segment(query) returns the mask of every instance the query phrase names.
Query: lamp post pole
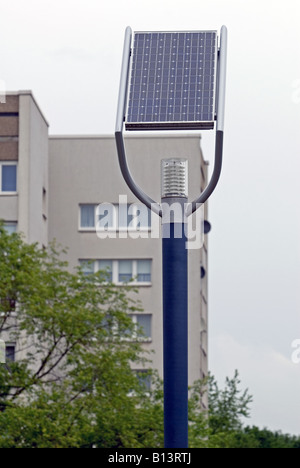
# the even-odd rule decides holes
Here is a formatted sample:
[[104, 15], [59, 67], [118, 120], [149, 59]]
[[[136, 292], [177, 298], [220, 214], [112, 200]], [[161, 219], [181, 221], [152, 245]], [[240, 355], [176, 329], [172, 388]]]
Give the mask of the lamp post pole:
[[[149, 57], [143, 62], [144, 46], [139, 48], [147, 36], [147, 42], [151, 42], [152, 32], [138, 33], [132, 55], [131, 51], [132, 33], [130, 26], [126, 28], [120, 83], [115, 136], [120, 168], [125, 181], [135, 196], [151, 210], [162, 217], [163, 257], [163, 300], [164, 346], [165, 448], [188, 448], [188, 298], [187, 255], [185, 229], [186, 218], [196, 211], [199, 206], [206, 202], [216, 187], [220, 176], [222, 164], [227, 45], [227, 28], [222, 25], [216, 65], [211, 40], [206, 43], [210, 66], [205, 77], [212, 76], [212, 71], [216, 69], [216, 84], [211, 81], [212, 89], [215, 85], [215, 91], [210, 90], [206, 97], [200, 93], [198, 99], [210, 100], [210, 92], [216, 92], [214, 119], [216, 123], [215, 162], [213, 171], [210, 181], [199, 197], [189, 204], [187, 211], [184, 206], [187, 199], [187, 163], [182, 160], [162, 160], [163, 189], [161, 206], [145, 193], [132, 177], [127, 161], [123, 133], [128, 96], [130, 68], [136, 72], [136, 79], [132, 81], [128, 107], [133, 111], [132, 119], [127, 120], [128, 129], [135, 130], [168, 129], [179, 130], [183, 128], [196, 129], [200, 123], [199, 129], [209, 129], [214, 127], [203, 108], [203, 121], [198, 121], [193, 115], [191, 121], [187, 121], [183, 114], [179, 116], [179, 121], [173, 124], [153, 117], [153, 98], [149, 98], [150, 122], [145, 111], [146, 100], [144, 93], [154, 85], [155, 66], [148, 70], [146, 65], [149, 61]], [[162, 94], [157, 97], [156, 109], [163, 108], [166, 104], [161, 102], [167, 98]], [[179, 213], [170, 215], [175, 204]], [[199, 77], [202, 81], [204, 71], [199, 68]], [[142, 62], [146, 67], [141, 78]], [[206, 31], [199, 31], [199, 35], [206, 34]], [[137, 50], [138, 58], [134, 56], [136, 46]], [[155, 117], [160, 114], [155, 111]], [[187, 92], [187, 88], [180, 91]], [[151, 85], [147, 88], [147, 83]], [[202, 102], [203, 106], [208, 106]]]
[[187, 161], [179, 159], [162, 160], [162, 247], [163, 269], [163, 339], [164, 361], [164, 448], [188, 448], [188, 261], [186, 245], [185, 224], [185, 204], [187, 200]]

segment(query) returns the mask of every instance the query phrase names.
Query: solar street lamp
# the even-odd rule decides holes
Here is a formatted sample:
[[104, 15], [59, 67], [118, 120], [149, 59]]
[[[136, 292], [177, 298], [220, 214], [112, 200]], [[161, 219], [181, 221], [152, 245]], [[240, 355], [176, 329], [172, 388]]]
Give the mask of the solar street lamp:
[[[216, 186], [220, 176], [222, 163], [224, 120], [227, 38], [227, 28], [222, 26], [219, 38], [217, 31], [135, 32], [133, 36], [130, 26], [126, 29], [121, 74], [115, 136], [121, 172], [127, 184], [136, 197], [150, 209], [162, 217], [163, 259], [164, 388], [165, 448], [188, 448], [188, 416], [187, 412], [188, 394], [188, 341], [187, 312], [188, 308], [187, 289], [187, 256], [185, 230], [185, 219], [209, 198]], [[209, 183], [202, 193], [188, 205], [187, 180], [187, 162], [182, 159], [162, 160], [162, 196], [161, 203], [157, 203], [138, 186], [131, 175], [127, 161], [123, 135], [124, 129], [129, 131], [174, 130], [215, 130], [215, 160], [213, 172]]]

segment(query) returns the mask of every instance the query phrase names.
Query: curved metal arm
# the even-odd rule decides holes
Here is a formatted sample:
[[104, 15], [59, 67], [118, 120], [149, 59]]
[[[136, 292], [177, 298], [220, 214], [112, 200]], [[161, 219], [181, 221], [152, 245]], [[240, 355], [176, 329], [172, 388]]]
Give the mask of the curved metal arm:
[[151, 210], [162, 216], [160, 205], [147, 195], [135, 182], [131, 174], [127, 163], [126, 154], [123, 136], [123, 127], [125, 111], [126, 101], [128, 82], [131, 41], [132, 31], [130, 27], [126, 28], [123, 54], [121, 76], [119, 93], [118, 106], [116, 125], [115, 136], [118, 155], [120, 168], [124, 179], [130, 189], [139, 200], [143, 203]]
[[223, 131], [216, 131], [215, 150], [215, 160], [213, 173], [209, 183], [200, 196], [190, 204], [189, 204], [187, 209], [186, 216], [188, 216], [193, 213], [197, 210], [201, 204], [205, 203], [210, 196], [214, 190], [219, 180], [221, 172], [222, 164], [223, 142]]
[[125, 32], [125, 36], [123, 52], [121, 73], [120, 82], [117, 113], [115, 132], [122, 132], [125, 113], [126, 101], [128, 83], [129, 69], [129, 63], [131, 51], [131, 44], [132, 30], [128, 25]]
[[124, 179], [128, 186], [135, 196], [151, 210], [160, 216], [162, 215], [160, 204], [156, 202], [150, 197], [137, 185], [132, 177], [127, 163], [124, 142], [122, 132], [115, 132], [115, 136], [118, 154], [120, 168]]
[[[130, 27], [127, 27], [125, 35], [119, 96], [115, 136], [120, 168], [125, 181], [130, 189], [136, 197], [150, 209], [160, 216], [162, 216], [161, 206], [145, 193], [135, 182], [131, 174], [127, 163], [125, 146], [123, 136], [123, 130], [126, 102], [129, 73], [129, 65], [131, 49], [131, 43], [132, 31]], [[219, 57], [217, 100], [217, 120], [215, 150], [215, 161], [213, 173], [210, 181], [208, 185], [201, 195], [189, 205], [186, 215], [188, 216], [194, 212], [197, 208], [207, 200], [214, 190], [218, 182], [220, 176], [222, 164], [223, 140], [224, 113], [225, 93], [226, 69], [227, 37], [227, 29], [224, 25], [221, 30], [221, 37]]]
[[187, 212], [187, 216], [195, 212], [197, 208], [207, 200], [214, 190], [218, 182], [221, 172], [222, 164], [223, 142], [224, 119], [225, 101], [226, 72], [227, 50], [227, 30], [226, 26], [222, 26], [221, 30], [220, 39], [219, 61], [218, 66], [217, 102], [217, 121], [216, 128], [215, 151], [215, 160], [213, 173], [210, 181], [207, 187], [197, 199], [193, 201]]

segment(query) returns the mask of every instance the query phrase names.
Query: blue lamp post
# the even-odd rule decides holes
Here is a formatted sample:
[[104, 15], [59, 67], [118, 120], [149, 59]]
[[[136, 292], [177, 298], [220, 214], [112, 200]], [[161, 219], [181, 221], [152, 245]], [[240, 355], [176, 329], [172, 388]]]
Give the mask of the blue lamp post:
[[[222, 165], [227, 45], [227, 30], [224, 25], [221, 29], [219, 46], [217, 46], [217, 31], [165, 32], [139, 32], [134, 34], [134, 47], [131, 46], [132, 38], [131, 28], [126, 28], [120, 84], [115, 136], [120, 168], [125, 181], [135, 196], [150, 209], [162, 217], [163, 296], [164, 378], [164, 406], [165, 448], [188, 448], [188, 267], [185, 228], [186, 218], [196, 211], [207, 200], [214, 190], [219, 180]], [[187, 179], [187, 161], [180, 159], [162, 160], [162, 194], [161, 203], [157, 203], [138, 186], [131, 175], [127, 161], [123, 135], [124, 123], [127, 131], [153, 130], [210, 130], [215, 128], [215, 163], [210, 182], [198, 198], [188, 204]]]
[[187, 161], [182, 159], [170, 159], [162, 161], [162, 234], [163, 280], [163, 340], [164, 362], [164, 430], [165, 448], [188, 448], [188, 314], [188, 259], [186, 245], [185, 209], [187, 202]]

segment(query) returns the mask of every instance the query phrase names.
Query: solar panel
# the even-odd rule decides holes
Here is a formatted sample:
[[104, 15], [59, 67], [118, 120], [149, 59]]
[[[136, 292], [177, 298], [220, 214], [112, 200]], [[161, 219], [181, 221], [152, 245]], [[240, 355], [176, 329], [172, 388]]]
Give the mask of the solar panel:
[[135, 32], [131, 63], [129, 94], [125, 123], [125, 128], [129, 130], [170, 129], [213, 129], [215, 116], [214, 104], [216, 81], [217, 43], [217, 31], [200, 31], [198, 32]]

